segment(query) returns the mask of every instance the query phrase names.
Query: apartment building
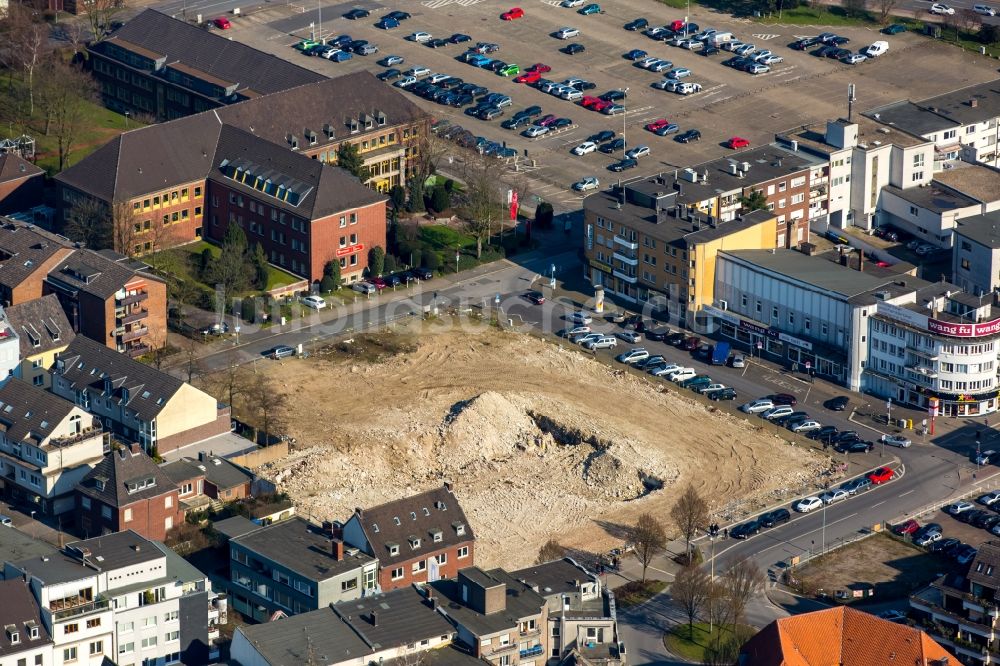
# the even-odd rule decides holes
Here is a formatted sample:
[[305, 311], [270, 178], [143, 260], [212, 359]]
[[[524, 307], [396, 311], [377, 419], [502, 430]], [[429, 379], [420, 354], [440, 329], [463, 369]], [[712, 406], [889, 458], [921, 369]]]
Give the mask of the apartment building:
[[46, 275], [56, 265], [73, 251], [73, 247], [68, 240], [63, 237], [44, 231], [33, 225], [0, 217], [0, 305], [8, 306], [39, 298], [44, 294], [43, 286]]
[[21, 364], [20, 348], [21, 346], [20, 337], [10, 322], [4, 309], [0, 306], [0, 384], [16, 374]]
[[434, 598], [441, 597], [441, 613], [456, 625], [457, 639], [469, 649], [472, 655], [494, 666], [531, 666], [545, 663], [549, 654], [548, 617], [548, 604], [542, 596], [501, 569], [485, 571], [477, 567], [459, 569], [457, 579], [440, 580], [430, 583], [430, 595]]
[[426, 598], [415, 586], [406, 586], [388, 593], [371, 595], [361, 599], [329, 605], [314, 611], [266, 623], [240, 626], [234, 635], [231, 648], [231, 659], [244, 666], [287, 666], [310, 663], [322, 666], [364, 666], [389, 662], [396, 658], [410, 663], [440, 656], [455, 638], [456, 630], [441, 613], [436, 601]]
[[73, 511], [75, 507], [74, 487], [103, 459], [108, 442], [99, 421], [93, 416], [70, 402], [13, 377], [0, 387], [0, 485], [5, 499], [34, 507], [40, 514], [55, 515]]
[[562, 662], [568, 658], [587, 664], [607, 666], [623, 666], [626, 662], [626, 648], [618, 633], [616, 604], [614, 594], [602, 585], [601, 578], [568, 557], [510, 572], [510, 577], [528, 586], [545, 599], [548, 609], [548, 626], [541, 629], [548, 638], [548, 659]]
[[54, 363], [56, 355], [66, 349], [76, 335], [55, 295], [49, 294], [40, 298], [7, 307], [4, 311], [12, 329], [18, 334], [20, 365], [13, 371], [15, 376], [34, 386], [46, 389], [51, 385], [49, 370]]
[[252, 472], [228, 460], [205, 451], [199, 451], [197, 458], [183, 457], [160, 466], [162, 470], [180, 490], [180, 502], [185, 503], [195, 503], [203, 506], [214, 500], [222, 502], [230, 502], [250, 497], [255, 476]]
[[130, 358], [84, 336], [77, 336], [64, 351], [59, 354], [52, 370], [52, 392], [78, 405], [99, 417], [107, 430], [120, 435], [126, 440], [138, 442], [146, 452], [151, 452], [155, 447], [161, 454], [230, 431], [229, 407], [220, 405], [213, 397], [179, 379]]
[[55, 662], [63, 664], [84, 663], [100, 664], [104, 658], [122, 666], [154, 665], [159, 666], [181, 662], [192, 665], [208, 663], [213, 642], [209, 629], [209, 615], [216, 597], [205, 575], [163, 545], [146, 539], [133, 531], [124, 532], [71, 543], [62, 551], [47, 557], [5, 563], [5, 577], [19, 582], [19, 574], [28, 580], [35, 598], [42, 607], [43, 621], [55, 640]]
[[26, 210], [43, 202], [43, 190], [45, 171], [34, 164], [22, 158], [14, 152], [0, 153], [0, 215], [12, 214]]
[[1000, 212], [985, 213], [964, 218], [955, 229], [954, 249], [952, 259], [952, 281], [966, 292], [979, 296], [995, 292], [1000, 288]]
[[866, 666], [870, 664], [910, 664], [924, 666], [946, 666], [950, 664], [971, 663], [957, 658], [920, 629], [882, 619], [873, 614], [846, 606], [842, 606], [783, 618], [771, 622], [743, 645], [736, 663], [740, 666], [779, 666], [792, 663], [812, 664], [835, 663], [844, 666]]
[[90, 68], [99, 85], [104, 104], [113, 110], [130, 113], [133, 117], [150, 116], [161, 122], [280, 92], [305, 84], [325, 80], [324, 76], [195, 25], [148, 8], [131, 19], [107, 38], [87, 46]]
[[378, 589], [389, 591], [416, 583], [431, 582], [435, 580], [454, 577], [460, 568], [474, 564], [474, 533], [449, 483], [442, 487], [367, 509], [356, 508], [354, 513], [342, 526], [342, 537], [344, 542], [378, 560]]
[[652, 304], [654, 308], [675, 321], [694, 324], [695, 313], [713, 301], [715, 256], [721, 249], [774, 248], [779, 240], [777, 218], [769, 211], [761, 210], [727, 221], [676, 202], [679, 190], [669, 189], [665, 178], [657, 177], [626, 183], [620, 188], [595, 194], [584, 199], [584, 247], [587, 266], [585, 275], [592, 285], [628, 301]]
[[184, 519], [184, 512], [179, 500], [179, 489], [136, 443], [129, 448], [123, 447], [109, 453], [76, 486], [77, 527], [84, 535], [100, 535], [132, 530], [147, 539], [163, 541], [170, 530]]
[[289, 615], [301, 613], [369, 595], [377, 590], [378, 563], [373, 557], [345, 545], [341, 539], [299, 517], [293, 517], [230, 539], [230, 573], [233, 607], [241, 613], [258, 621], [265, 621], [277, 611]]
[[0, 663], [16, 664], [20, 666], [50, 666], [53, 662], [53, 642], [42, 620], [41, 611], [27, 584], [23, 580], [15, 578], [11, 580], [0, 580], [0, 599], [4, 600], [0, 608], [0, 624], [5, 628], [0, 637]]
[[70, 320], [73, 330], [114, 350], [134, 358], [166, 345], [167, 316], [167, 293], [165, 281], [146, 270], [146, 266], [109, 251], [97, 252], [87, 249], [79, 249], [55, 266], [45, 279], [45, 291], [56, 295]]
[[934, 627], [931, 631], [932, 638], [959, 656], [960, 663], [978, 666], [1000, 663], [1000, 635], [998, 635], [1000, 610], [1000, 542], [988, 541], [982, 544], [967, 571], [960, 569], [945, 574], [925, 588], [910, 597], [910, 612], [926, 622], [925, 626]]

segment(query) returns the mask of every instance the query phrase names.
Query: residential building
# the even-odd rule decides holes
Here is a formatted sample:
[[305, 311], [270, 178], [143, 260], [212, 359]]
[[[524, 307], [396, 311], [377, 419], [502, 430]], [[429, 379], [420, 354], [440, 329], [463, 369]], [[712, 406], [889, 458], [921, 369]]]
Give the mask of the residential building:
[[214, 500], [220, 502], [230, 502], [250, 497], [255, 474], [229, 460], [201, 450], [196, 458], [184, 457], [162, 465], [161, 469], [179, 489], [179, 495], [182, 505], [193, 507], [204, 507]]
[[81, 248], [56, 265], [45, 280], [45, 291], [57, 296], [75, 331], [116, 351], [134, 358], [166, 345], [167, 316], [166, 281], [147, 271], [145, 265], [131, 265], [126, 257], [109, 252], [98, 252]]
[[1000, 81], [996, 80], [970, 86], [920, 101], [924, 108], [957, 124], [957, 138], [960, 143], [959, 156], [963, 161], [983, 164], [995, 167], [1000, 166], [1000, 156], [997, 152], [998, 124], [1000, 120]]
[[794, 615], [771, 622], [743, 645], [736, 663], [740, 666], [786, 666], [810, 664], [837, 664], [841, 666], [867, 666], [871, 664], [918, 664], [922, 666], [943, 666], [968, 662], [960, 661], [924, 632], [916, 628], [882, 619], [873, 614], [846, 606]]
[[24, 211], [42, 203], [45, 171], [34, 164], [24, 159], [12, 152], [0, 153], [0, 215], [4, 215]]
[[494, 666], [529, 666], [546, 663], [549, 652], [548, 616], [549, 610], [546, 600], [526, 584], [518, 581], [501, 568], [485, 571], [477, 567], [459, 569], [457, 579], [433, 581], [430, 585], [432, 598], [442, 597], [441, 611], [456, 627], [458, 641], [466, 646], [472, 655]]
[[4, 628], [4, 632], [0, 636], [0, 663], [16, 664], [20, 666], [50, 666], [53, 662], [53, 641], [42, 620], [40, 608], [26, 582], [18, 578], [0, 581], [0, 599], [4, 600], [0, 608], [0, 623]]
[[250, 99], [281, 92], [305, 84], [325, 80], [325, 76], [207, 30], [203, 27], [148, 8], [131, 19], [107, 38], [88, 45], [90, 69], [99, 85], [104, 104], [115, 111], [131, 113], [134, 117], [151, 116], [157, 121], [170, 120]]
[[230, 431], [230, 407], [221, 405], [210, 395], [175, 377], [132, 359], [84, 336], [77, 336], [64, 351], [59, 354], [52, 370], [52, 392], [75, 403], [99, 417], [106, 429], [138, 443], [148, 452], [157, 449], [161, 454]]
[[98, 420], [92, 415], [70, 402], [14, 377], [0, 387], [0, 486], [6, 499], [37, 508], [38, 513], [50, 515], [62, 514], [75, 509], [74, 487], [103, 459], [108, 441]]
[[315, 610], [322, 607], [372, 594], [377, 588], [378, 561], [355, 548], [346, 547], [342, 540], [299, 517], [293, 517], [230, 539], [230, 570], [233, 594], [233, 607], [244, 615], [263, 622], [277, 611], [290, 615]]
[[378, 585], [384, 592], [418, 583], [456, 577], [458, 569], [473, 565], [475, 556], [473, 531], [449, 483], [442, 487], [367, 509], [358, 508], [342, 527], [342, 537], [345, 543], [379, 560]]
[[902, 128], [906, 132], [926, 139], [934, 144], [934, 156], [933, 171], [940, 171], [949, 163], [959, 158], [960, 150], [959, 123], [936, 113], [933, 109], [922, 103], [915, 103], [909, 100], [902, 100], [869, 110], [864, 115], [883, 125]]
[[44, 231], [33, 225], [0, 217], [0, 305], [7, 306], [38, 298], [43, 295], [43, 284], [46, 276], [52, 268], [73, 251], [73, 247], [69, 241], [63, 237]]
[[64, 350], [75, 337], [75, 333], [60, 305], [58, 298], [53, 294], [4, 308], [11, 327], [17, 334], [19, 342], [19, 365], [14, 372], [15, 376], [34, 386], [48, 389], [51, 384], [49, 370], [54, 363], [56, 355]]
[[713, 301], [715, 256], [720, 249], [775, 248], [779, 238], [777, 218], [767, 210], [757, 211], [726, 221], [676, 202], [680, 191], [669, 188], [662, 176], [626, 183], [619, 189], [597, 193], [584, 199], [585, 257], [588, 265], [586, 276], [594, 287], [602, 286], [606, 292], [632, 302], [649, 303], [657, 310], [675, 320], [693, 325], [695, 313], [705, 304]]
[[262, 624], [241, 626], [235, 632], [230, 652], [232, 660], [244, 666], [298, 666], [307, 662], [323, 666], [364, 666], [382, 663], [398, 658], [408, 662], [444, 652], [455, 636], [455, 629], [441, 613], [435, 601], [427, 599], [414, 586], [407, 586], [387, 593], [371, 595], [361, 599], [326, 606], [314, 611]]
[[0, 384], [16, 374], [21, 365], [20, 346], [20, 337], [10, 322], [4, 309], [0, 306]]
[[130, 530], [148, 539], [163, 541], [170, 530], [184, 519], [184, 512], [180, 506], [178, 489], [137, 443], [128, 448], [123, 447], [109, 453], [83, 479], [76, 487], [78, 529], [85, 535], [102, 535]]
[[952, 281], [964, 291], [977, 295], [989, 294], [1000, 290], [1000, 212], [985, 213], [964, 218], [955, 229], [955, 239], [952, 260]]
[[146, 539], [131, 530], [71, 543], [62, 551], [47, 557], [6, 563], [5, 574], [17, 582], [19, 573], [28, 580], [35, 598], [42, 607], [43, 623], [55, 639], [55, 664], [101, 663], [100, 657], [124, 666], [143, 664], [207, 664], [214, 646], [209, 617], [217, 597], [205, 575], [163, 545]]
[[958, 568], [942, 576], [929, 586], [910, 597], [910, 612], [935, 628], [932, 632], [933, 639], [954, 652], [964, 665], [977, 666], [1000, 663], [1000, 637], [998, 633], [1000, 608], [1000, 542], [988, 541], [981, 544], [968, 570]]
[[616, 604], [613, 592], [602, 585], [601, 578], [568, 557], [510, 572], [510, 577], [528, 586], [545, 599], [548, 607], [548, 626], [541, 629], [548, 638], [547, 659], [562, 662], [570, 657], [577, 663], [608, 666], [623, 666], [626, 662], [626, 649], [618, 634]]
[[[32, 537], [18, 529], [6, 529], [0, 532], [0, 580], [6, 579], [3, 567], [3, 562], [13, 562], [31, 559], [40, 559], [44, 557], [50, 557], [57, 552], [56, 548], [47, 543]], [[13, 578], [20, 578], [20, 574], [15, 574]]]

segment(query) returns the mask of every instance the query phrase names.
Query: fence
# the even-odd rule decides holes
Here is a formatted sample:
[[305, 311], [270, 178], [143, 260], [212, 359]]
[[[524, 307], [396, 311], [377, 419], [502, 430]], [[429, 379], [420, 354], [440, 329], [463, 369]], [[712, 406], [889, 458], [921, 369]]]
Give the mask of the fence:
[[289, 452], [289, 444], [286, 440], [267, 447], [257, 449], [248, 453], [229, 458], [231, 462], [251, 469], [259, 467], [265, 464], [279, 460], [287, 456]]

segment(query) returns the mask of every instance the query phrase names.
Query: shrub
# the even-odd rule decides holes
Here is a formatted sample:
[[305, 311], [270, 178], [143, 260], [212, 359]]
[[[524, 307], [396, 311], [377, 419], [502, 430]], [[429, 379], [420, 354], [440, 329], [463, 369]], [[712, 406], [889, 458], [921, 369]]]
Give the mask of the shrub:
[[336, 290], [337, 286], [335, 281], [332, 277], [328, 275], [324, 275], [320, 282], [320, 290], [325, 293], [329, 293]]
[[389, 194], [390, 200], [394, 208], [399, 209], [405, 205], [406, 201], [406, 192], [405, 188], [399, 185], [395, 185], [390, 189]]
[[199, 271], [202, 276], [206, 275], [213, 261], [213, 253], [211, 249], [206, 247], [202, 251], [200, 255], [199, 266]]
[[435, 271], [439, 269], [440, 265], [440, 257], [438, 253], [434, 251], [428, 251], [423, 253], [421, 265], [430, 270]]
[[241, 299], [241, 316], [244, 321], [251, 323], [255, 321], [256, 311], [256, 306], [255, 299], [251, 297]]
[[450, 194], [454, 192], [455, 188], [455, 184], [454, 180], [449, 178], [445, 180], [444, 184], [444, 188], [446, 192]]
[[384, 271], [387, 273], [395, 273], [398, 269], [398, 263], [396, 257], [392, 255], [387, 255], [384, 260]]
[[537, 205], [535, 215], [535, 221], [539, 228], [547, 229], [552, 227], [554, 215], [553, 206], [548, 202], [543, 201]]
[[432, 190], [431, 197], [431, 208], [439, 213], [450, 208], [450, 196], [447, 190], [443, 187], [437, 187]]
[[329, 277], [333, 283], [333, 289], [328, 291], [334, 291], [340, 287], [342, 281], [339, 261], [334, 260], [327, 263], [324, 268], [324, 277]]

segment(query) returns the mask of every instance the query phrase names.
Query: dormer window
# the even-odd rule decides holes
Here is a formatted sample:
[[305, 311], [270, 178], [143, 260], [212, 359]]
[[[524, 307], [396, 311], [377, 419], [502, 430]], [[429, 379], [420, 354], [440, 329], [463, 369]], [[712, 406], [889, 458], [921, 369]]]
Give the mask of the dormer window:
[[424, 515], [426, 516], [430, 516], [430, 512], [428, 508], [424, 506], [423, 511]]
[[398, 544], [392, 543], [386, 543], [387, 547], [391, 556], [395, 556], [399, 554], [399, 548]]
[[401, 522], [398, 516], [393, 518], [395, 525], [399, 526], [400, 524], [401, 526]]
[[6, 625], [5, 630], [8, 640], [12, 645], [16, 645], [20, 642], [19, 633], [16, 626], [11, 624], [12, 625]]
[[37, 625], [32, 625], [28, 627], [30, 639], [34, 640], [39, 638], [40, 634], [39, 629]]
[[430, 532], [433, 542], [438, 543], [442, 542], [443, 538], [443, 534], [441, 530], [435, 529]]
[[458, 522], [454, 522], [453, 527], [457, 535], [461, 536], [465, 534], [465, 524]]
[[417, 517], [416, 512], [411, 512], [411, 520], [413, 520], [415, 521]]
[[374, 533], [378, 533], [379, 532], [379, 528], [377, 524], [375, 523], [372, 524], [372, 529]]
[[409, 537], [409, 542], [412, 549], [418, 549], [421, 544], [421, 538], [414, 536]]

